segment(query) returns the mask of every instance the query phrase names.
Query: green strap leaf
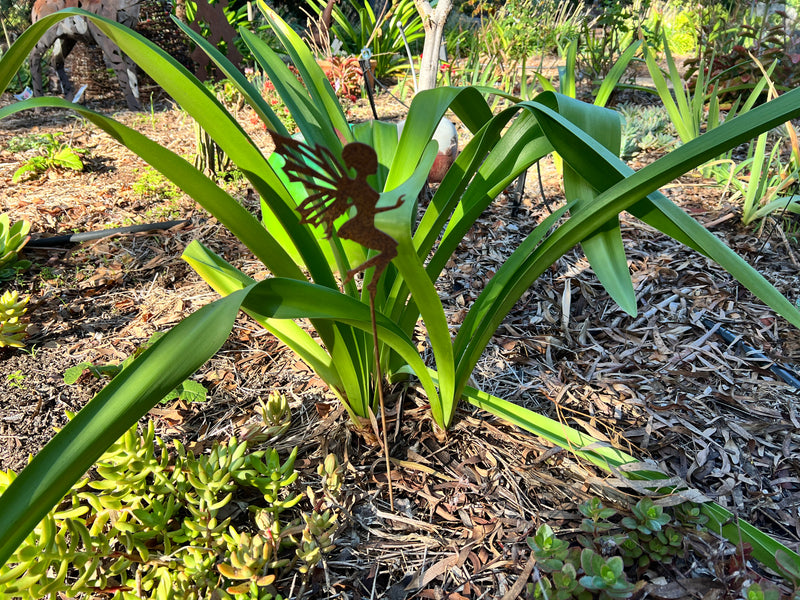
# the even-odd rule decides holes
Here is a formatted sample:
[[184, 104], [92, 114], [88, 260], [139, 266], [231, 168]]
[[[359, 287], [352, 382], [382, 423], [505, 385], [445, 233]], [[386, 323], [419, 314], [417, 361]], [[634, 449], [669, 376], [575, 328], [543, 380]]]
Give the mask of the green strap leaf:
[[244, 97], [247, 102], [256, 112], [260, 119], [281, 135], [288, 136], [289, 134], [282, 122], [277, 116], [261, 94], [236, 66], [212, 44], [201, 35], [190, 28], [188, 24], [173, 16], [172, 19], [181, 30], [210, 57], [226, 77]]
[[[322, 140], [307, 137], [308, 141], [323, 145], [332, 150], [337, 149], [337, 141], [335, 132], [330, 130], [330, 126], [339, 131], [348, 141], [352, 139], [347, 121], [332, 87], [325, 74], [317, 63], [315, 58], [301, 39], [276, 12], [269, 7], [264, 0], [258, 0], [258, 6], [269, 22], [274, 32], [288, 53], [302, 80], [307, 86], [309, 96], [327, 115], [326, 121], [319, 121], [320, 126], [323, 122], [328, 126], [320, 129]], [[246, 37], [249, 45], [253, 44], [255, 36], [251, 34]], [[278, 85], [279, 81], [273, 80], [273, 84]]]
[[223, 224], [263, 262], [276, 275], [299, 278], [304, 277], [303, 273], [281, 246], [244, 207], [186, 160], [136, 131], [108, 117], [60, 98], [35, 98], [3, 107], [0, 111], [0, 120], [18, 111], [38, 107], [48, 107], [70, 109], [83, 116], [146, 161], [195, 200]]
[[[593, 230], [581, 243], [585, 254], [598, 278], [616, 303], [631, 316], [637, 314], [636, 300], [630, 275], [620, 229], [618, 216]], [[537, 101], [550, 106], [575, 127], [584, 131], [595, 141], [605, 147], [611, 153], [618, 156], [621, 142], [621, 130], [619, 113], [555, 94], [542, 94]], [[565, 194], [568, 202], [575, 201], [571, 213], [576, 214], [590, 207], [599, 193], [597, 188], [584, 175], [584, 169], [573, 168], [568, 161], [563, 168]], [[552, 132], [549, 137], [554, 145], [559, 145]]]
[[598, 189], [605, 190], [597, 196], [591, 208], [575, 214], [544, 242], [537, 251], [547, 255], [554, 261], [565, 251], [564, 244], [581, 242], [596, 222], [606, 222], [623, 210], [627, 210], [667, 234], [712, 258], [732, 274], [758, 297], [791, 322], [800, 327], [800, 312], [762, 276], [722, 242], [656, 190], [678, 176], [733, 147], [775, 126], [800, 113], [800, 90], [794, 90], [722, 125], [684, 145], [635, 173], [621, 161], [556, 112], [541, 104], [525, 103], [528, 108], [536, 113], [541, 125], [567, 161]]
[[491, 111], [480, 93], [472, 88], [457, 88], [443, 87], [420, 92], [414, 97], [407, 118], [386, 182], [386, 189], [392, 189], [400, 185], [411, 176], [419, 162], [435, 130], [448, 108], [452, 109], [472, 132], [480, 129], [491, 117]]
[[[205, 306], [182, 321], [133, 361], [78, 413], [32, 460], [0, 497], [0, 563], [4, 563], [26, 536], [84, 474], [105, 450], [164, 397], [210, 358], [222, 345], [230, 333], [240, 308], [271, 319], [290, 319], [307, 318], [339, 321], [366, 332], [371, 332], [370, 310], [366, 304], [329, 288], [293, 279], [275, 278], [251, 285]], [[436, 388], [412, 340], [384, 315], [377, 313], [377, 324], [381, 341], [400, 354], [418, 376], [429, 398], [436, 398]]]

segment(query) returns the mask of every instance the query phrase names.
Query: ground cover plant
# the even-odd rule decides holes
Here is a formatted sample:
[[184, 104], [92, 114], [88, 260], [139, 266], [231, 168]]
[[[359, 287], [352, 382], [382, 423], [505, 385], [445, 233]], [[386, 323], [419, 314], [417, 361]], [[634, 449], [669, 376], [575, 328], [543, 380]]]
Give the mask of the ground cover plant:
[[[330, 551], [338, 517], [333, 507], [341, 489], [340, 468], [334, 454], [319, 465], [320, 483], [299, 494], [294, 484], [299, 475], [294, 468], [296, 449], [283, 459], [273, 447], [254, 451], [250, 446], [261, 441], [275, 442], [287, 431], [291, 417], [285, 397], [274, 394], [262, 405], [260, 422], [251, 423], [243, 432], [248, 439], [215, 443], [210, 453], [197, 456], [176, 440], [170, 449], [157, 435], [151, 419], [140, 434], [134, 425], [98, 459], [93, 475], [75, 484], [61, 508], [52, 510], [0, 571], [0, 595], [38, 600], [49, 594], [115, 594], [121, 598], [203, 598], [213, 594], [223, 598], [280, 598], [273, 584], [280, 574], [296, 570], [305, 574]], [[239, 501], [248, 505], [244, 522], [230, 509]], [[0, 489], [4, 490], [15, 479], [12, 471], [0, 473]], [[302, 503], [310, 503], [310, 510], [301, 511]]]
[[[578, 139], [580, 139], [580, 136], [578, 136]], [[439, 366], [438, 364], [437, 366]]]

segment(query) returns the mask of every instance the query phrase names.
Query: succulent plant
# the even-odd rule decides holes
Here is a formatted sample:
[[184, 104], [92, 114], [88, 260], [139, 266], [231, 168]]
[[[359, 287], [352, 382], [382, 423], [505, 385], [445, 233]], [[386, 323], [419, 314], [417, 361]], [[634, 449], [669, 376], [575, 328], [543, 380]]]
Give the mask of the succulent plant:
[[663, 507], [654, 504], [653, 500], [649, 498], [643, 498], [632, 507], [633, 516], [623, 518], [621, 522], [624, 527], [631, 530], [636, 530], [644, 534], [650, 534], [660, 531], [671, 519], [669, 515], [665, 513]]
[[323, 490], [333, 498], [337, 498], [340, 494], [343, 482], [342, 477], [342, 468], [335, 454], [330, 453], [320, 465], [318, 465], [317, 472], [322, 479]]
[[647, 497], [631, 508], [632, 516], [621, 518], [617, 510], [604, 506], [599, 498], [593, 498], [577, 506], [582, 518], [574, 544], [558, 538], [551, 527], [545, 523], [527, 541], [541, 575], [540, 579], [528, 589], [531, 597], [552, 600], [589, 600], [593, 598], [604, 600], [630, 597], [644, 586], [645, 582], [637, 579], [652, 565], [669, 564], [685, 553], [685, 528], [694, 529], [704, 519], [697, 506], [689, 503], [667, 509], [675, 515], [674, 517]]
[[617, 107], [623, 118], [624, 122], [622, 130], [621, 155], [622, 159], [628, 159], [647, 151], [664, 150], [675, 143], [676, 139], [671, 128], [670, 118], [663, 106], [640, 106], [623, 104]]
[[321, 513], [314, 511], [302, 515], [305, 525], [299, 545], [296, 551], [298, 558], [304, 563], [299, 567], [300, 573], [307, 573], [310, 569], [321, 561], [324, 554], [333, 549], [333, 536], [337, 528], [337, 515], [330, 510], [326, 510]]
[[10, 346], [11, 347], [23, 347], [24, 345], [21, 340], [26, 336], [26, 332], [27, 324], [20, 320], [27, 311], [27, 305], [29, 301], [29, 297], [20, 298], [18, 292], [14, 291], [6, 291], [0, 298], [0, 347]]
[[[117, 593], [124, 600], [139, 598], [197, 600], [214, 596], [226, 600], [281, 600], [273, 584], [281, 571], [298, 561], [304, 574], [332, 547], [337, 518], [331, 509], [282, 519], [280, 514], [303, 499], [303, 495], [288, 493], [297, 476], [293, 468], [296, 450], [282, 463], [276, 449], [250, 452], [247, 443], [231, 438], [227, 443], [215, 443], [209, 453], [197, 456], [175, 440], [173, 453], [155, 434], [154, 424], [150, 421], [140, 434], [134, 427], [121, 437], [96, 463], [93, 476], [81, 479], [61, 504], [45, 518], [0, 571], [0, 598], [13, 597], [29, 600], [60, 594], [68, 596]], [[246, 497], [242, 490], [249, 488], [265, 500], [250, 508], [253, 532], [240, 532], [230, 523], [232, 497]], [[0, 472], [0, 494], [16, 476]], [[331, 462], [322, 468], [334, 478], [339, 464]]]
[[535, 536], [527, 538], [527, 542], [538, 562], [539, 568], [546, 572], [557, 572], [562, 570], [567, 559], [569, 549], [569, 545], [566, 541], [558, 539], [555, 535], [551, 527], [547, 524], [542, 524], [537, 530]]
[[8, 214], [0, 214], [0, 281], [8, 280], [13, 278], [18, 270], [23, 270], [27, 268], [31, 265], [30, 261], [18, 259], [18, 254], [27, 242], [29, 238], [30, 223], [23, 219], [17, 222], [12, 225]]
[[270, 392], [266, 403], [259, 398], [259, 415], [262, 422], [251, 425], [243, 435], [243, 439], [255, 443], [268, 441], [284, 434], [291, 424], [291, 412], [285, 395], [275, 392]]
[[690, 502], [686, 502], [675, 507], [675, 520], [684, 527], [700, 529], [707, 523], [709, 519], [707, 515], [703, 514], [698, 504]]
[[600, 598], [627, 598], [633, 595], [635, 587], [627, 578], [624, 572], [624, 566], [622, 558], [618, 556], [606, 558], [589, 549], [584, 549], [581, 553], [581, 566], [585, 574], [579, 580], [580, 585], [589, 590], [601, 592]]
[[277, 570], [287, 565], [291, 561], [287, 559], [275, 560], [276, 548], [276, 542], [272, 535], [264, 535], [260, 532], [253, 535], [238, 532], [231, 526], [229, 532], [222, 536], [233, 550], [227, 560], [217, 565], [218, 572], [229, 580], [240, 582], [226, 588], [227, 592], [233, 594], [243, 594], [249, 592], [253, 583], [258, 588], [269, 586], [275, 582]]

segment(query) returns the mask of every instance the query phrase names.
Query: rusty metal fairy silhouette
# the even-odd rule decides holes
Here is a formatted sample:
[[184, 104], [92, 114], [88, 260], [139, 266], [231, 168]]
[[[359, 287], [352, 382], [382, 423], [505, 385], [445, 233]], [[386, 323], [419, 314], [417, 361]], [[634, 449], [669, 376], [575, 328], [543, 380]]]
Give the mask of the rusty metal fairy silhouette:
[[[271, 132], [278, 153], [287, 161], [284, 170], [291, 181], [303, 183], [310, 194], [297, 208], [301, 216], [301, 223], [324, 226], [326, 237], [332, 236], [334, 222], [354, 206], [357, 213], [338, 228], [337, 234], [339, 238], [351, 240], [378, 252], [362, 264], [348, 271], [343, 283], [351, 281], [354, 275], [371, 267], [376, 267], [373, 276], [366, 288], [374, 294], [380, 276], [397, 253], [397, 241], [375, 227], [374, 220], [377, 214], [398, 208], [403, 202], [402, 195], [394, 206], [376, 207], [381, 195], [367, 182], [367, 177], [376, 173], [378, 166], [377, 156], [373, 148], [365, 144], [356, 142], [347, 144], [342, 151], [342, 166], [327, 148], [319, 147], [313, 148], [299, 141]], [[355, 171], [355, 177], [350, 176], [350, 170]]]
[[[366, 286], [369, 293], [377, 389], [381, 413], [382, 438], [387, 475], [390, 506], [394, 509], [390, 461], [388, 443], [375, 307], [377, 285], [381, 275], [393, 258], [397, 256], [397, 240], [376, 228], [374, 220], [377, 214], [399, 208], [403, 202], [402, 195], [393, 206], [376, 207], [381, 195], [367, 182], [367, 177], [378, 172], [378, 160], [374, 149], [365, 144], [356, 142], [345, 145], [342, 151], [342, 164], [324, 147], [314, 147], [270, 131], [277, 152], [286, 162], [284, 170], [290, 181], [303, 183], [310, 195], [297, 208], [302, 223], [323, 227], [328, 238], [334, 233], [334, 222], [355, 206], [356, 213], [339, 227], [337, 233], [339, 238], [351, 240], [378, 253], [345, 274], [344, 283], [348, 283], [358, 273], [374, 267], [373, 276]], [[356, 176], [349, 175], [352, 170]]]

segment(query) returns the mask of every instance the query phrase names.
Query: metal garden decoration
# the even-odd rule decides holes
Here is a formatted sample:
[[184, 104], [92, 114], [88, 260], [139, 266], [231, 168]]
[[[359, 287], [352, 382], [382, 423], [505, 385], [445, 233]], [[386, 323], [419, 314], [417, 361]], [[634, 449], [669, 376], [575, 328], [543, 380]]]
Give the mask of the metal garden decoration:
[[[380, 405], [383, 449], [386, 463], [390, 502], [393, 508], [393, 497], [380, 359], [380, 353], [375, 312], [375, 300], [378, 280], [397, 252], [397, 240], [375, 227], [375, 215], [393, 210], [403, 205], [403, 196], [399, 197], [394, 205], [377, 208], [381, 196], [368, 182], [367, 177], [377, 174], [378, 160], [375, 149], [363, 143], [355, 142], [347, 144], [342, 150], [342, 166], [328, 149], [319, 146], [311, 147], [294, 139], [270, 131], [277, 152], [286, 162], [284, 170], [290, 181], [303, 183], [310, 195], [296, 208], [301, 217], [300, 223], [323, 227], [328, 240], [333, 234], [335, 222], [354, 208], [357, 213], [338, 227], [337, 234], [339, 238], [350, 240], [377, 252], [361, 264], [347, 271], [343, 284], [352, 281], [355, 275], [374, 266], [374, 270], [366, 286], [369, 292], [370, 311], [374, 350], [376, 387]], [[350, 170], [355, 172], [354, 178], [349, 175]]]

